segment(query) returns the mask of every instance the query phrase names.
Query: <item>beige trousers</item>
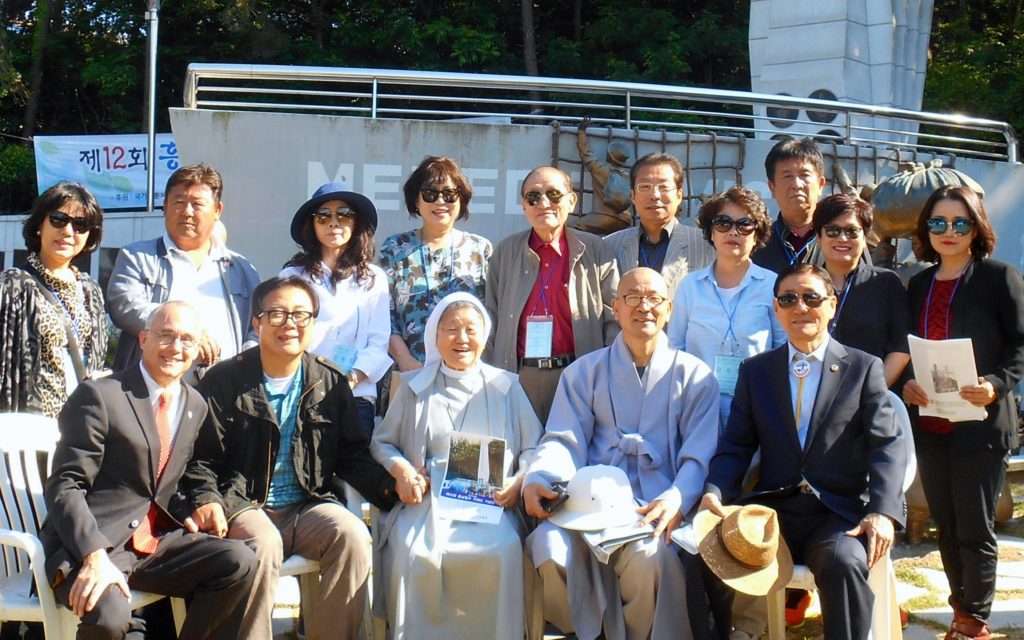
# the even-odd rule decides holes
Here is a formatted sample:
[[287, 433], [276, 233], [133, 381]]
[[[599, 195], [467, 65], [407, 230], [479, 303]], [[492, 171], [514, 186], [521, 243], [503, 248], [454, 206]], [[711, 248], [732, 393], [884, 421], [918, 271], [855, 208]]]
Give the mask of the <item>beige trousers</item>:
[[361, 625], [367, 597], [366, 585], [371, 565], [371, 544], [369, 532], [363, 522], [342, 506], [331, 502], [306, 501], [277, 510], [255, 509], [243, 512], [232, 521], [228, 537], [243, 540], [256, 552], [258, 562], [257, 573], [238, 638], [253, 640], [272, 640], [272, 614], [277, 591], [279, 566], [284, 558], [296, 554], [320, 562], [320, 581], [318, 599], [313, 620], [305, 620], [307, 640], [355, 640]]

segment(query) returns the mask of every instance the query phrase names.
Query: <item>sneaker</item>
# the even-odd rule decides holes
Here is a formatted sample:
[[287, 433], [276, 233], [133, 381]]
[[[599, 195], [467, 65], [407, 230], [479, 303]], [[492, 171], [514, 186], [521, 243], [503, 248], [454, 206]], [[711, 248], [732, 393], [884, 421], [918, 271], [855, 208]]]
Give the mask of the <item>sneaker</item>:
[[807, 610], [811, 603], [811, 594], [807, 591], [795, 591], [792, 597], [787, 597], [785, 613], [786, 627], [799, 627], [804, 623]]

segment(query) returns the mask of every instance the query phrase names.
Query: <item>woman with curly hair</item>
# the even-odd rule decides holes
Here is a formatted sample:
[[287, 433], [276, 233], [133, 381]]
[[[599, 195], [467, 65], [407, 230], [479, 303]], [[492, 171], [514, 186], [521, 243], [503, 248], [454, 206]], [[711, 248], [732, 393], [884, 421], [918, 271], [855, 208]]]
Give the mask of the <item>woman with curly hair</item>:
[[374, 264], [374, 235], [378, 220], [375, 205], [363, 195], [350, 191], [343, 183], [329, 183], [320, 187], [296, 212], [291, 223], [291, 236], [303, 249], [290, 259], [280, 273], [281, 277], [298, 275], [310, 281], [319, 298], [320, 312], [315, 325], [311, 351], [330, 359], [346, 374], [354, 395], [365, 435], [369, 439], [374, 425], [376, 384], [390, 368], [391, 360], [387, 353], [390, 332], [388, 285], [384, 272]]

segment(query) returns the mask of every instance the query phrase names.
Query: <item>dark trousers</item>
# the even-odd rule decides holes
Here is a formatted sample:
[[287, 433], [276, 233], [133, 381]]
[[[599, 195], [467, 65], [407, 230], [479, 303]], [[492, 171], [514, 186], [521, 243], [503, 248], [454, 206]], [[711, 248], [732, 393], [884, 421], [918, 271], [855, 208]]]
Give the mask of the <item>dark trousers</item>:
[[791, 496], [766, 498], [760, 502], [778, 511], [782, 535], [797, 563], [806, 564], [814, 576], [820, 598], [825, 638], [844, 638], [854, 640], [867, 638], [870, 631], [874, 596], [868, 584], [866, 537], [849, 537], [844, 534], [856, 525], [832, 512], [812, 494], [797, 493]]
[[356, 409], [360, 419], [362, 431], [368, 441], [371, 437], [374, 429], [376, 408], [374, 403], [364, 398], [360, 397], [355, 399]]
[[[237, 637], [245, 606], [255, 573], [256, 559], [252, 551], [242, 542], [217, 538], [202, 534], [187, 534], [178, 529], [164, 536], [153, 555], [139, 557], [132, 550], [124, 549], [111, 553], [111, 559], [116, 566], [126, 569], [129, 586], [134, 589], [175, 597], [193, 597], [180, 636], [188, 639], [233, 640]], [[108, 587], [92, 610], [82, 617], [77, 634], [78, 640], [121, 640], [129, 633], [141, 630], [131, 616], [131, 604], [116, 587]], [[59, 602], [67, 607], [69, 592], [78, 572], [74, 572], [54, 591]]]
[[948, 437], [923, 433], [916, 440], [918, 464], [925, 496], [939, 532], [939, 551], [951, 591], [950, 602], [954, 607], [980, 620], [988, 620], [994, 598], [997, 561], [997, 542], [995, 532], [995, 506], [1006, 475], [1006, 450], [965, 451], [952, 448]]

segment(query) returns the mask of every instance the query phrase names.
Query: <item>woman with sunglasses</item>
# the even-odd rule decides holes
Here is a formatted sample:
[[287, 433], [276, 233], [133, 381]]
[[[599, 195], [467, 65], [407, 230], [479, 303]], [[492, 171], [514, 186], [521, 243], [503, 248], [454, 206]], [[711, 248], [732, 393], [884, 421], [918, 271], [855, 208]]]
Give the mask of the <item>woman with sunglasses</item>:
[[716, 256], [711, 265], [687, 275], [680, 285], [673, 303], [673, 312], [666, 330], [672, 346], [697, 356], [714, 370], [721, 392], [720, 418], [722, 426], [727, 422], [740, 361], [748, 357], [785, 343], [786, 337], [773, 312], [775, 273], [754, 264], [750, 258], [751, 252], [766, 245], [771, 226], [763, 200], [753, 191], [737, 186], [714, 196], [701, 207], [698, 216], [698, 224], [707, 240], [714, 248]]
[[86, 273], [81, 273], [72, 261], [93, 252], [101, 244], [103, 212], [93, 195], [82, 185], [63, 182], [49, 188], [37, 198], [23, 226], [23, 236], [29, 253], [24, 267], [9, 269], [0, 274], [0, 399], [0, 411], [37, 413], [55, 417], [76, 385], [106, 367], [107, 329], [103, 297], [98, 284]]
[[[1006, 474], [1006, 453], [1018, 444], [1016, 411], [1011, 394], [1024, 373], [1024, 282], [1016, 267], [989, 258], [997, 241], [979, 195], [964, 187], [942, 187], [928, 199], [919, 217], [915, 247], [917, 258], [939, 263], [913, 277], [908, 286], [915, 334], [933, 340], [971, 338], [979, 383], [960, 387], [959, 396], [988, 413], [983, 420], [954, 423], [912, 411], [918, 463], [925, 495], [939, 531], [939, 548], [951, 592], [949, 600], [955, 614], [947, 638], [989, 638], [988, 620], [994, 598], [997, 554], [994, 520], [996, 501]], [[904, 385], [903, 396], [909, 405], [925, 408], [932, 401], [914, 378]]]
[[290, 229], [292, 239], [301, 246], [301, 251], [291, 258], [280, 273], [280, 277], [301, 276], [310, 282], [319, 299], [320, 308], [311, 345], [311, 352], [330, 358], [345, 373], [355, 398], [364, 433], [369, 438], [374, 427], [376, 385], [392, 365], [387, 353], [390, 330], [387, 281], [384, 272], [372, 262], [375, 250], [374, 239], [378, 218], [374, 204], [363, 195], [350, 191], [343, 183], [329, 183], [321, 186], [294, 214]]
[[883, 360], [886, 385], [891, 386], [898, 380], [910, 359], [907, 338], [911, 325], [907, 293], [899, 277], [894, 272], [862, 263], [861, 258], [866, 249], [865, 237], [870, 231], [873, 220], [873, 210], [870, 204], [854, 196], [837, 194], [820, 200], [813, 215], [812, 225], [825, 261], [825, 267], [832, 279], [837, 294], [837, 311], [830, 325], [830, 334], [842, 344], [862, 350]]
[[423, 333], [426, 321], [437, 302], [450, 293], [463, 291], [483, 300], [487, 268], [492, 252], [492, 245], [486, 238], [454, 229], [455, 221], [468, 219], [472, 189], [461, 168], [450, 157], [426, 156], [403, 186], [404, 201], [411, 217], [420, 216], [422, 228], [393, 235], [384, 240], [380, 253], [380, 263], [387, 276], [391, 302], [391, 325], [390, 352], [401, 372], [422, 368], [425, 355]]

